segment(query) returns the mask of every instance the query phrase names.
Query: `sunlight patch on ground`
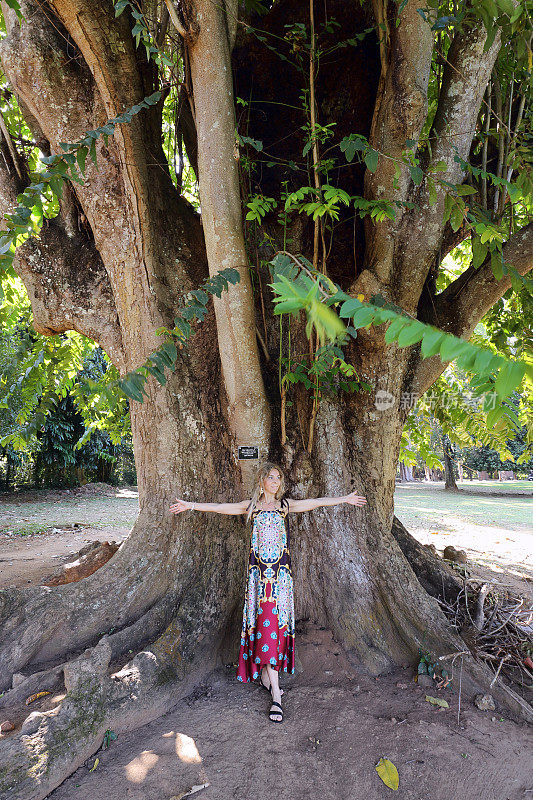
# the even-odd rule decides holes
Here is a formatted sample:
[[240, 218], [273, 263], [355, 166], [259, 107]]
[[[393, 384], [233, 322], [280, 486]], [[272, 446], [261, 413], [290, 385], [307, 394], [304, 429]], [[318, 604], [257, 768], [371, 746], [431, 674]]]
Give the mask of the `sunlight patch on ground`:
[[159, 760], [159, 756], [152, 751], [143, 751], [142, 753], [127, 764], [125, 768], [126, 774], [129, 781], [135, 783], [141, 783], [146, 777], [150, 769], [152, 769]]
[[187, 763], [201, 763], [202, 759], [199, 753], [194, 739], [191, 737], [172, 730], [162, 734], [162, 738], [172, 738], [175, 734], [176, 740], [175, 744], [176, 752], [181, 761]]
[[138, 491], [136, 490], [121, 488], [116, 492], [115, 497], [118, 498], [138, 498]]
[[183, 762], [190, 763], [201, 763], [202, 760], [195, 743], [194, 739], [184, 734], [178, 733], [176, 735], [176, 752], [178, 756]]

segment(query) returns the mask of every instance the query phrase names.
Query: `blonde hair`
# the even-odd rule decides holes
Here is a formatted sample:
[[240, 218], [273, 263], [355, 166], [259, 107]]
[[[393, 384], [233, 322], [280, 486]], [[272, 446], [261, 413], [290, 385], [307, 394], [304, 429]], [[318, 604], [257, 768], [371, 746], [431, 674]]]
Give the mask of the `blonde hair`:
[[263, 487], [262, 485], [264, 478], [266, 478], [272, 469], [276, 469], [280, 475], [280, 485], [274, 497], [278, 499], [282, 497], [285, 489], [285, 480], [283, 471], [278, 464], [271, 462], [264, 462], [258, 469], [255, 479], [254, 488], [252, 495], [251, 502], [249, 506], [246, 518], [246, 522], [248, 522], [259, 498], [263, 491]]

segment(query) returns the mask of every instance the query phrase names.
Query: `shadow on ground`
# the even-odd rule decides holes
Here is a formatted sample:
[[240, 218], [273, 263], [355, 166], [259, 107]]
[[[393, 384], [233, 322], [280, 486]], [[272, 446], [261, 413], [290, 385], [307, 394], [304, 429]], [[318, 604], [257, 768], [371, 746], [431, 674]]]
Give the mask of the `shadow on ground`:
[[[458, 721], [458, 688], [425, 689], [414, 683], [412, 667], [401, 668], [377, 679], [349, 665], [328, 631], [311, 625], [297, 640], [297, 655], [302, 671], [292, 676], [281, 674], [285, 720], [280, 725], [268, 721], [269, 695], [257, 685], [236, 682], [234, 666], [216, 668], [207, 681], [166, 715], [136, 731], [120, 735], [107, 750], [102, 750], [50, 795], [50, 800], [71, 800], [89, 797], [93, 800], [176, 800], [192, 788], [210, 784], [188, 796], [208, 800], [341, 800], [365, 797], [374, 800], [389, 797], [392, 791], [383, 784], [374, 767], [383, 755], [395, 764], [401, 777], [397, 796], [406, 800], [515, 800], [532, 796], [525, 791], [533, 787], [533, 728], [504, 719], [497, 711], [481, 712], [463, 694]], [[425, 701], [426, 693], [446, 698], [450, 707], [443, 710]], [[100, 760], [94, 772], [89, 772], [97, 756]]]

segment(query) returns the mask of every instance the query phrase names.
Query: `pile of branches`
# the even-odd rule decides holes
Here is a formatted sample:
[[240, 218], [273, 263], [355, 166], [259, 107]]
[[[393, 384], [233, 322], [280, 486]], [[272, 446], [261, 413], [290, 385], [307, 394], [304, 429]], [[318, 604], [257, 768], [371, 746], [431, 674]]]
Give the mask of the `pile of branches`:
[[518, 692], [530, 702], [533, 697], [533, 609], [531, 600], [502, 585], [492, 585], [477, 578], [463, 578], [463, 585], [453, 603], [437, 597], [445, 614], [464, 640], [469, 649], [449, 656], [458, 656], [469, 653], [477, 659], [483, 660], [494, 673], [491, 687], [500, 675], [505, 676]]

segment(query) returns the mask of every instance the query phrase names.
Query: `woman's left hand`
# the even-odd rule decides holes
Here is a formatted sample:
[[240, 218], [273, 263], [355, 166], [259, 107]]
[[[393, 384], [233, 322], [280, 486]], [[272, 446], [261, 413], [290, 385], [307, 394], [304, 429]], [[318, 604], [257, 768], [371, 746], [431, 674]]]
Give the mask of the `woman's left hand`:
[[344, 496], [344, 502], [345, 502], [351, 505], [360, 506], [364, 506], [367, 502], [365, 497], [357, 495], [356, 491]]

